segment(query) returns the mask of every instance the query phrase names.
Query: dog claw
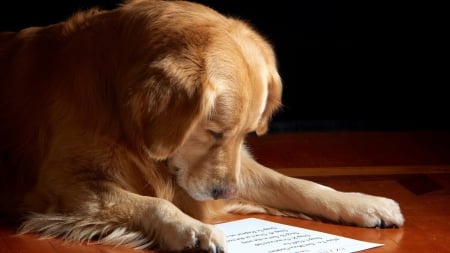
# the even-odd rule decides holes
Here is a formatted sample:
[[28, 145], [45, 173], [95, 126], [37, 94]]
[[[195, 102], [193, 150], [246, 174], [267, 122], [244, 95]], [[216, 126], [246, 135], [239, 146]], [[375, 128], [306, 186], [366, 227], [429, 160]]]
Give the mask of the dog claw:
[[200, 248], [200, 241], [197, 237], [197, 239], [194, 245], [194, 248]]
[[382, 229], [386, 228], [386, 224], [384, 220], [380, 220], [378, 224], [373, 227], [374, 228], [378, 228]]
[[210, 244], [209, 248], [207, 252], [210, 253], [225, 253], [225, 252], [224, 248], [219, 246], [215, 244]]
[[213, 252], [214, 253], [224, 253], [225, 251], [221, 248], [216, 246]]
[[381, 220], [379, 226], [379, 228], [383, 229], [386, 228], [386, 224], [385, 224], [384, 220]]

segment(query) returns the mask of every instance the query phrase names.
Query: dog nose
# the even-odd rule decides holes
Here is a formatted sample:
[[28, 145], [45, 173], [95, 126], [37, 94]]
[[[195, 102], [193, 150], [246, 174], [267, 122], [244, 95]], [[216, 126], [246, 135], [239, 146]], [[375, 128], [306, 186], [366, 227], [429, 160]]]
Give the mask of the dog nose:
[[237, 191], [235, 187], [225, 187], [227, 188], [221, 187], [214, 187], [211, 192], [212, 197], [216, 200], [219, 199], [225, 199], [233, 197], [236, 193]]

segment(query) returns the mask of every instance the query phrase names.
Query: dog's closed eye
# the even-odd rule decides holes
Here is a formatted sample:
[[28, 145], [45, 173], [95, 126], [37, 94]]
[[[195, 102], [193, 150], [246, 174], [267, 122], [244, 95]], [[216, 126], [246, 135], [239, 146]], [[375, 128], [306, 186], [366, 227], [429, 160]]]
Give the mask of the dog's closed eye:
[[208, 130], [208, 132], [215, 140], [219, 140], [223, 139], [223, 132], [214, 131], [212, 130]]

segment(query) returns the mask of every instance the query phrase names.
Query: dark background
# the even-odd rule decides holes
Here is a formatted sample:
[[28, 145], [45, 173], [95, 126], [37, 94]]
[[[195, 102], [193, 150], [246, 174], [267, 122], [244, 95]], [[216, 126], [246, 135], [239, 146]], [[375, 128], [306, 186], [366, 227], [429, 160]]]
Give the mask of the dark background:
[[[373, 6], [335, 1], [290, 1], [197, 0], [225, 14], [238, 17], [249, 22], [272, 43], [278, 58], [279, 68], [284, 84], [283, 101], [284, 107], [273, 119], [271, 132], [297, 131], [360, 130], [450, 130], [448, 119], [448, 109], [450, 105], [449, 94], [445, 89], [449, 82], [448, 78], [441, 73], [448, 70], [441, 61], [448, 62], [445, 52], [440, 49], [444, 32], [437, 32], [430, 25], [440, 22], [438, 14], [430, 20], [424, 6], [397, 5], [382, 3]], [[28, 26], [40, 26], [58, 22], [68, 17], [76, 11], [96, 6], [108, 9], [115, 7], [120, 1], [81, 0], [45, 1], [10, 1], [3, 3], [0, 9], [0, 29], [15, 31]], [[322, 118], [346, 119], [348, 120], [318, 120]]]

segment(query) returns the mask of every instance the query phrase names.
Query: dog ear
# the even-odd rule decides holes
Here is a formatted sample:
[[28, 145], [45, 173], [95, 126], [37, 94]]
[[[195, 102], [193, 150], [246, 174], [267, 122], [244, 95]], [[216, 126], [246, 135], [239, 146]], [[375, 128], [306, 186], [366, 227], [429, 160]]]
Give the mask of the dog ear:
[[205, 97], [207, 94], [199, 64], [195, 64], [191, 59], [186, 59], [179, 56], [175, 57], [167, 57], [148, 67], [145, 71], [144, 80], [132, 94], [129, 104], [131, 103], [132, 117], [134, 122], [133, 126], [130, 130], [135, 132], [130, 134], [134, 136], [135, 143], [142, 143], [145, 149], [150, 156], [155, 159], [162, 160], [168, 157], [182, 144], [201, 118], [209, 104], [210, 99]]
[[281, 103], [282, 85], [281, 78], [276, 70], [272, 70], [271, 78], [268, 84], [268, 94], [267, 99], [266, 106], [259, 121], [256, 131], [256, 135], [261, 135], [265, 134], [268, 130], [269, 123], [270, 119], [275, 112], [281, 107]]
[[145, 145], [153, 158], [160, 159], [164, 159], [174, 152], [176, 148], [182, 144], [187, 136], [189, 135], [193, 127], [198, 122], [199, 117], [202, 113], [201, 102], [202, 92], [198, 89], [192, 94], [183, 89], [171, 88], [162, 96], [168, 96], [156, 106], [158, 107], [157, 112], [152, 112], [144, 122], [143, 125], [143, 136]]

